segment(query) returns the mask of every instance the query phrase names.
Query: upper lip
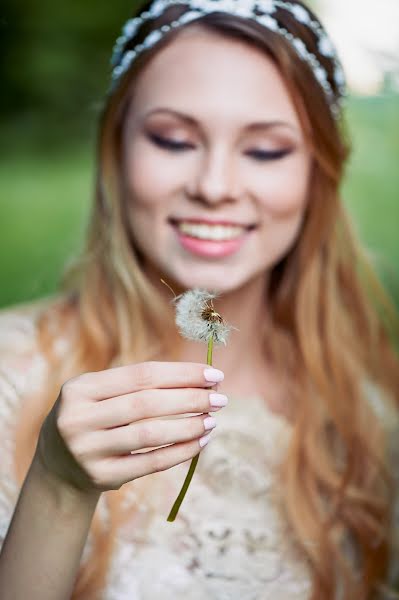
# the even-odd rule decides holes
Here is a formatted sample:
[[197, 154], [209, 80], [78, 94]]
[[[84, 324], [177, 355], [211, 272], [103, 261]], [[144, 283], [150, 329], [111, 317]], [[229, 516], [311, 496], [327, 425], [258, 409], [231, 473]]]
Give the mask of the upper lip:
[[255, 227], [256, 223], [245, 223], [227, 219], [212, 219], [200, 217], [183, 217], [179, 218], [175, 217], [170, 217], [169, 220], [172, 224], [176, 224], [182, 221], [191, 223], [195, 224], [214, 225], [234, 226], [238, 227], [251, 228]]

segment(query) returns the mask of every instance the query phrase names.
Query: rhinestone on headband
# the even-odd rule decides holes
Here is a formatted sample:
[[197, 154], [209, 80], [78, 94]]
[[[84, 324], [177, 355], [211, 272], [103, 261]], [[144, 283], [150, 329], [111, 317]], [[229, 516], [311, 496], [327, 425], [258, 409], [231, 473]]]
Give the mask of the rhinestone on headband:
[[[120, 78], [129, 68], [137, 56], [143, 51], [151, 47], [161, 39], [166, 32], [214, 12], [223, 12], [254, 20], [270, 30], [281, 35], [289, 42], [301, 59], [305, 61], [311, 68], [315, 77], [323, 89], [325, 93], [334, 117], [338, 118], [341, 111], [340, 103], [346, 95], [346, 87], [344, 73], [333, 44], [319, 22], [313, 19], [310, 13], [302, 6], [280, 0], [154, 0], [149, 9], [138, 16], [127, 21], [123, 27], [122, 34], [117, 40], [113, 52], [111, 63], [113, 67], [112, 76], [112, 90]], [[315, 55], [308, 50], [304, 42], [279, 25], [278, 21], [273, 15], [277, 9], [283, 9], [289, 12], [296, 20], [310, 29], [316, 35], [319, 54], [333, 61], [334, 69], [334, 80], [338, 90], [337, 98], [328, 79], [328, 74]], [[149, 20], [157, 18], [171, 5], [184, 5], [189, 6], [189, 10], [173, 21], [149, 33], [142, 42], [130, 50], [124, 51], [126, 44], [134, 38], [142, 24]]]

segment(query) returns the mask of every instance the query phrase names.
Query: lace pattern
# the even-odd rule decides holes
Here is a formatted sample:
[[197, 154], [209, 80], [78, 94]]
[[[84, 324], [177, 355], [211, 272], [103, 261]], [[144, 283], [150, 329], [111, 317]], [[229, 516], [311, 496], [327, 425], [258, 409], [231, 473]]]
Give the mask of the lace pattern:
[[[229, 404], [230, 416], [218, 417], [218, 429], [212, 441], [201, 453], [195, 476], [176, 520], [172, 523], [166, 522], [166, 517], [183, 481], [188, 465], [180, 465], [166, 472], [153, 474], [154, 490], [164, 490], [153, 499], [154, 511], [150, 527], [142, 532], [136, 524], [124, 528], [123, 538], [133, 540], [134, 552], [117, 558], [117, 565], [127, 576], [122, 564], [123, 556], [135, 573], [135, 585], [139, 592], [138, 598], [147, 600], [161, 594], [165, 599], [187, 596], [194, 599], [208, 597], [222, 600], [235, 598], [256, 599], [268, 598], [307, 599], [310, 592], [310, 576], [305, 560], [300, 556], [279, 508], [279, 501], [275, 483], [276, 472], [282, 453], [289, 439], [289, 425], [279, 418], [263, 410], [257, 400], [246, 401], [245, 416], [241, 402], [236, 399]], [[124, 576], [118, 581], [114, 570], [113, 593], [106, 599], [123, 598]], [[259, 424], [259, 439], [253, 435], [255, 413]], [[120, 596], [113, 595], [116, 589], [120, 590]]]

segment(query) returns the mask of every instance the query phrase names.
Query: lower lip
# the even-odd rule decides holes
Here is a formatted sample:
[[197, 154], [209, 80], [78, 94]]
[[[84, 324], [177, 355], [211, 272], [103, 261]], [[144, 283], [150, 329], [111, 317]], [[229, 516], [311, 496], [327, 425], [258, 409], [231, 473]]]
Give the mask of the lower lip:
[[244, 232], [242, 236], [231, 240], [220, 241], [206, 240], [195, 238], [182, 233], [182, 232], [175, 228], [178, 239], [183, 248], [194, 254], [199, 256], [215, 258], [224, 257], [231, 255], [238, 251], [241, 248], [249, 234], [249, 232]]

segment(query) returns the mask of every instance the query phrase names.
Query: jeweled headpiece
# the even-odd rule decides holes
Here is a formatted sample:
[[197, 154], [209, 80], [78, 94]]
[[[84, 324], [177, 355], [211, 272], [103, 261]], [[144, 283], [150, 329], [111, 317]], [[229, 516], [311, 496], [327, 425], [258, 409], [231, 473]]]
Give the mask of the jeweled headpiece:
[[[148, 9], [137, 16], [128, 20], [123, 27], [122, 34], [117, 40], [113, 52], [111, 63], [113, 67], [111, 89], [113, 89], [120, 78], [129, 68], [138, 55], [155, 44], [168, 32], [200, 18], [205, 15], [216, 12], [224, 12], [240, 17], [254, 20], [269, 30], [284, 37], [290, 44], [302, 60], [310, 66], [316, 79], [324, 91], [334, 117], [339, 118], [341, 111], [341, 103], [346, 94], [345, 76], [334, 45], [319, 21], [315, 20], [311, 14], [301, 5], [281, 0], [154, 0]], [[330, 83], [328, 73], [315, 55], [309, 51], [302, 39], [296, 37], [285, 28], [279, 24], [276, 14], [278, 9], [287, 11], [299, 22], [309, 28], [315, 34], [319, 54], [331, 60], [333, 64], [333, 75], [336, 93]], [[188, 6], [188, 10], [168, 24], [152, 31], [139, 44], [128, 50], [127, 45], [135, 36], [144, 22], [158, 18], [168, 7], [177, 5]]]

